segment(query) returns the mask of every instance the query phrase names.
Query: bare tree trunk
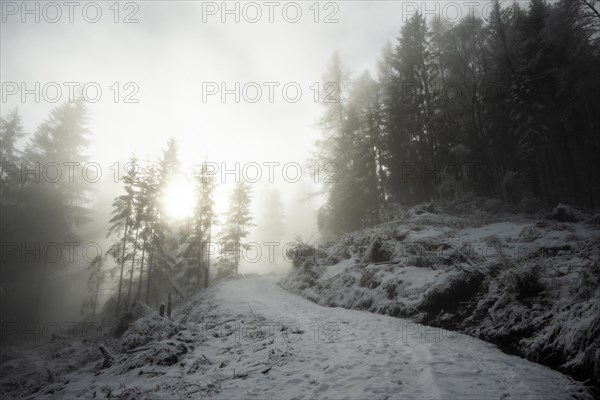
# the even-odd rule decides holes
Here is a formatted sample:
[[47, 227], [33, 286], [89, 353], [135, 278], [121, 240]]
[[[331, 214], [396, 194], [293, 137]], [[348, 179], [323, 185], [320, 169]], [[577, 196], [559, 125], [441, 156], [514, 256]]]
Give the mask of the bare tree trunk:
[[233, 245], [235, 245], [235, 260], [234, 258], [235, 264], [235, 273], [236, 277], [238, 275], [239, 259], [239, 242], [237, 242]]
[[171, 311], [172, 307], [171, 298], [171, 292], [169, 292], [168, 295], [167, 312], [167, 316], [170, 320], [171, 318]]
[[149, 262], [148, 267], [147, 286], [146, 299], [146, 304], [149, 304], [151, 287], [151, 274], [153, 266], [153, 265], [154, 244], [152, 240], [151, 242], [151, 246]]
[[[208, 288], [209, 284], [209, 280], [210, 262], [210, 253], [208, 253], [207, 258], [205, 272], [205, 288]], [[211, 224], [208, 229], [209, 229], [208, 234], [208, 245], [210, 245], [211, 235]]]
[[123, 240], [123, 247], [121, 257], [120, 273], [118, 293], [116, 309], [116, 314], [118, 314], [120, 303], [121, 298], [122, 286], [124, 267], [124, 263], [127, 235], [129, 224], [129, 217], [126, 218], [125, 230]]
[[197, 287], [200, 288], [201, 274], [202, 260], [203, 252], [202, 250], [203, 244], [202, 240], [198, 240], [198, 253], [197, 258], [198, 256], [197, 265]]
[[131, 292], [133, 276], [135, 261], [137, 248], [137, 244], [139, 231], [139, 225], [136, 230], [136, 234], [134, 244], [133, 254], [130, 273], [129, 285], [127, 295], [127, 304], [129, 308], [129, 306], [130, 296]]
[[138, 292], [136, 295], [136, 299], [140, 299], [141, 301], [141, 294], [143, 279], [143, 271], [145, 256], [145, 252], [147, 243], [147, 239], [144, 239], [143, 246], [143, 248], [141, 258], [141, 262], [140, 275], [138, 287]]
[[45, 285], [48, 267], [47, 263], [42, 263], [41, 266], [42, 270], [39, 274], [37, 288], [34, 296], [33, 311], [34, 320], [38, 321], [40, 318], [40, 314], [42, 295]]
[[97, 305], [99, 291], [101, 280], [100, 270], [101, 266], [99, 266], [98, 269], [98, 278], [96, 288], [93, 305], [92, 314], [92, 323], [94, 323]]
[[239, 257], [240, 231], [240, 209], [239, 211], [240, 206], [238, 206], [238, 210], [236, 218], [236, 232], [235, 253], [235, 273], [236, 277], [238, 275]]

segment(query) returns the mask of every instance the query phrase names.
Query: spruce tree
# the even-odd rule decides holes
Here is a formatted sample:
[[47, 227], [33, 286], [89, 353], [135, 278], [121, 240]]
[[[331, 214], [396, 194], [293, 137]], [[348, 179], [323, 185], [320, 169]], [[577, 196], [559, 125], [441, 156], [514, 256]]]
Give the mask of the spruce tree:
[[240, 252], [242, 244], [242, 240], [248, 236], [250, 227], [255, 226], [252, 222], [252, 216], [250, 211], [251, 197], [251, 187], [246, 182], [242, 181], [232, 190], [230, 201], [230, 205], [226, 215], [226, 219], [221, 239], [226, 249], [233, 249], [234, 253], [235, 274], [237, 275], [239, 266], [240, 256]]
[[[39, 126], [25, 149], [23, 166], [32, 172], [22, 182], [16, 202], [18, 206], [15, 211], [19, 222], [17, 237], [21, 238], [25, 243], [46, 245], [50, 243], [61, 246], [65, 243], [80, 240], [74, 229], [89, 221], [88, 196], [93, 187], [83, 178], [82, 169], [89, 157], [85, 154], [89, 141], [89, 132], [87, 128], [87, 113], [83, 99], [79, 98], [74, 102], [61, 105], [52, 110], [48, 119]], [[41, 259], [39, 265], [35, 268], [37, 276], [37, 286], [34, 291], [32, 307], [34, 311], [30, 315], [38, 315], [46, 281], [50, 272], [47, 263]], [[59, 268], [52, 268], [53, 273]], [[63, 249], [63, 254], [68, 251]]]
[[117, 236], [120, 240], [112, 244], [109, 250], [120, 267], [117, 300], [115, 312], [118, 314], [120, 306], [122, 289], [124, 266], [126, 258], [126, 249], [133, 239], [131, 235], [131, 230], [135, 216], [134, 217], [135, 185], [136, 184], [139, 165], [136, 157], [132, 156], [128, 163], [129, 169], [123, 179], [125, 193], [117, 197], [113, 202], [112, 218], [110, 220], [110, 225], [107, 237], [112, 236]]

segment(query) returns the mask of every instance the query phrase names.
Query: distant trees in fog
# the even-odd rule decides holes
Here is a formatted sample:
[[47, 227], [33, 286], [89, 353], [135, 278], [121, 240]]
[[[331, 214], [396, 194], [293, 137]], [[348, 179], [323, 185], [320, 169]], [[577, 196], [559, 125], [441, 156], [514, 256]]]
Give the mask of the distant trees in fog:
[[89, 209], [86, 203], [93, 186], [81, 178], [83, 165], [87, 159], [86, 151], [89, 141], [85, 104], [81, 98], [76, 101], [56, 107], [49, 116], [35, 131], [22, 152], [17, 150], [16, 141], [25, 136], [17, 111], [10, 113], [1, 120], [0, 137], [2, 143], [1, 164], [1, 212], [2, 262], [1, 274], [2, 296], [2, 319], [37, 318], [48, 279], [52, 274], [58, 274], [65, 265], [53, 261], [69, 251], [62, 246], [79, 241], [76, 228], [89, 220]]

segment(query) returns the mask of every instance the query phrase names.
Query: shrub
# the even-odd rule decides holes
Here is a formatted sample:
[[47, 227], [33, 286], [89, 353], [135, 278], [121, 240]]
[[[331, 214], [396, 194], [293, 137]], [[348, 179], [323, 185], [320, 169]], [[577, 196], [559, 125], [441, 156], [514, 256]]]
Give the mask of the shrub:
[[393, 254], [380, 237], [378, 237], [372, 244], [370, 248], [370, 260], [374, 263], [386, 262], [392, 260]]
[[296, 242], [294, 246], [286, 250], [286, 256], [292, 260], [292, 265], [296, 268], [301, 266], [307, 263], [314, 265], [318, 265], [322, 261], [330, 258], [324, 251], [314, 246], [304, 242], [297, 237]]
[[389, 283], [391, 284], [387, 284], [385, 288], [387, 293], [387, 298], [390, 299], [390, 300], [395, 298], [397, 294], [396, 289], [396, 284], [394, 283]]
[[517, 298], [524, 299], [535, 296], [541, 292], [544, 288], [544, 286], [541, 281], [541, 274], [542, 268], [540, 264], [535, 264], [524, 268], [516, 267], [509, 270], [504, 273], [501, 279], [510, 291], [516, 294]]
[[581, 213], [570, 206], [564, 204], [560, 204], [555, 207], [550, 216], [550, 219], [555, 220], [559, 222], [578, 222], [584, 219]]
[[369, 270], [364, 270], [364, 271], [359, 282], [359, 286], [368, 288], [373, 289], [377, 288], [380, 284], [380, 282], [379, 281], [375, 279], [375, 275], [373, 271]]

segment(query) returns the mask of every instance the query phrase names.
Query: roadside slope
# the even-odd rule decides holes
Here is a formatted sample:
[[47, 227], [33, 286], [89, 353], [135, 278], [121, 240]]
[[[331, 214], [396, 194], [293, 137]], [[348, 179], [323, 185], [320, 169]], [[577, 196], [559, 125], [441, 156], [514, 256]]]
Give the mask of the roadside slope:
[[303, 249], [307, 257], [300, 262], [281, 283], [283, 287], [321, 305], [362, 310], [409, 319], [413, 321], [464, 333], [501, 346], [503, 350], [558, 369], [580, 380], [597, 385], [600, 374], [600, 230], [598, 217], [578, 222], [559, 221], [538, 216], [506, 215], [491, 216], [478, 214], [477, 210], [462, 216], [437, 210], [429, 205], [410, 208], [400, 220], [349, 234], [326, 248], [313, 252], [308, 246]]

